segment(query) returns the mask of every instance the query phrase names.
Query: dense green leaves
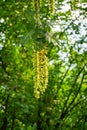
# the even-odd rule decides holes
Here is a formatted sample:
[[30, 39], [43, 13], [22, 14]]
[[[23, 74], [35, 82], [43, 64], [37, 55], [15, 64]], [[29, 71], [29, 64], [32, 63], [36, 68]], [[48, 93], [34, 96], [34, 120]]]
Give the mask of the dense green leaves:
[[[87, 3], [85, 0], [79, 1], [75, 4], [75, 0], [64, 0], [55, 0], [55, 7], [54, 12], [51, 12], [49, 5], [50, 0], [41, 0], [41, 4], [38, 16], [35, 10], [33, 1], [27, 0], [20, 0], [22, 1], [14, 0], [1, 0], [0, 3], [0, 65], [0, 130], [62, 130], [87, 130], [87, 68], [87, 32], [87, 11]], [[40, 97], [39, 99], [35, 98], [34, 91], [34, 73], [33, 58], [35, 50], [41, 50], [45, 44], [48, 51], [47, 56], [49, 60], [48, 64], [49, 72], [49, 77], [48, 85], [44, 93]]]

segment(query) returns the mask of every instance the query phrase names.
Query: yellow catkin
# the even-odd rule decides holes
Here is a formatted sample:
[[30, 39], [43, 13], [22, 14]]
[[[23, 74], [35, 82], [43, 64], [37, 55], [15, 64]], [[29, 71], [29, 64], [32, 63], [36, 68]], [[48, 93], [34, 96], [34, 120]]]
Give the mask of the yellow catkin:
[[47, 66], [48, 62], [48, 59], [46, 55], [47, 54], [47, 50], [45, 48], [41, 50], [35, 52], [34, 57], [34, 74], [35, 72], [34, 81], [35, 82], [34, 89], [34, 93], [36, 98], [39, 98], [41, 93], [42, 95], [43, 93], [47, 87], [48, 83], [48, 64]]
[[41, 3], [41, 0], [34, 0], [34, 7], [35, 13], [36, 11], [35, 17], [37, 20], [38, 22], [39, 18], [39, 15]]
[[55, 0], [50, 0], [50, 4], [49, 9], [51, 13], [54, 13], [54, 10]]
[[34, 0], [34, 8], [37, 13], [40, 11], [41, 3], [42, 3], [41, 0]]
[[78, 4], [79, 0], [72, 0], [72, 9], [75, 10], [77, 9]]
[[[43, 49], [36, 51], [35, 50], [34, 57], [33, 61], [35, 62], [33, 62], [34, 66], [34, 94], [36, 98], [40, 98], [40, 95], [43, 94], [43, 93], [47, 87], [48, 83], [48, 64], [47, 66], [48, 62], [48, 59], [46, 55], [47, 54], [47, 50], [46, 47], [43, 47]], [[33, 0], [34, 2], [34, 9], [36, 12], [35, 17], [38, 23], [40, 22], [40, 16], [39, 18], [40, 14], [40, 9], [42, 2], [41, 0]], [[54, 6], [53, 4], [49, 4], [51, 5], [50, 8], [51, 6], [51, 11], [53, 11]], [[52, 2], [50, 3], [54, 3], [53, 1], [55, 0], [51, 0]]]
[[34, 0], [34, 5], [35, 11], [38, 11], [38, 0]]

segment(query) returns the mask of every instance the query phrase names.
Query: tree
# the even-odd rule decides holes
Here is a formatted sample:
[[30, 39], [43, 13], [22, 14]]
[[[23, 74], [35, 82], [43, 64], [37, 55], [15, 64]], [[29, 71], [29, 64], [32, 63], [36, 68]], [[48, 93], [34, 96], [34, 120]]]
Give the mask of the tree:
[[87, 11], [86, 1], [65, 0], [33, 0], [35, 1], [23, 0], [20, 1], [16, 0], [11, 0], [7, 1], [1, 0], [0, 3], [0, 13], [1, 11], [0, 20], [0, 110], [0, 130], [49, 130], [74, 130], [72, 129], [80, 130], [87, 129], [87, 113], [86, 115], [87, 103], [87, 63], [86, 59], [87, 55], [86, 40], [87, 40], [86, 35], [87, 36], [86, 32], [87, 28], [86, 21], [87, 21], [86, 16], [87, 16], [86, 9]]

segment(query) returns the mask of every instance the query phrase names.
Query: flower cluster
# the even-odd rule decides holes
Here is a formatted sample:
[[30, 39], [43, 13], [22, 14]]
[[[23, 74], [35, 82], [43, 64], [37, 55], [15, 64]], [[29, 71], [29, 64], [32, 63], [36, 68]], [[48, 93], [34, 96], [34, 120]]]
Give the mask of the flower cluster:
[[34, 80], [35, 84], [34, 89], [35, 97], [38, 98], [40, 97], [40, 94], [44, 94], [43, 93], [47, 87], [48, 81], [48, 64], [47, 66], [48, 62], [48, 59], [46, 55], [47, 53], [47, 51], [44, 47], [44, 49], [37, 51], [34, 53], [34, 74], [35, 72]]

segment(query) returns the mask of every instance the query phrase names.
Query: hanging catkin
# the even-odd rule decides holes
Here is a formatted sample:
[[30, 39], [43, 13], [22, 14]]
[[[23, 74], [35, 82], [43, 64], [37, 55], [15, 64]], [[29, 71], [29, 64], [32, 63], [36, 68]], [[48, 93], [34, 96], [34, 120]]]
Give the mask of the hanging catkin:
[[[34, 66], [34, 94], [36, 98], [40, 98], [40, 95], [43, 94], [43, 93], [47, 87], [48, 81], [48, 67], [47, 63], [48, 63], [47, 53], [47, 49], [44, 45], [44, 43], [43, 46], [43, 47], [37, 50], [35, 50], [33, 62]], [[40, 22], [40, 18], [39, 16], [41, 4], [42, 3], [41, 0], [34, 0], [34, 6], [36, 13], [35, 17], [37, 21], [38, 26]], [[36, 43], [37, 48], [39, 48], [39, 45], [42, 44], [42, 43], [41, 43], [37, 45]], [[39, 30], [39, 25], [38, 28]]]
[[36, 12], [39, 13], [41, 4], [41, 0], [34, 0], [34, 7]]
[[72, 0], [72, 10], [76, 10], [78, 5], [79, 0]]
[[44, 49], [38, 50], [40, 51], [35, 51], [34, 56], [34, 61], [33, 59], [34, 63], [34, 74], [35, 72], [34, 81], [35, 82], [34, 91], [35, 97], [38, 98], [40, 97], [40, 94], [44, 94], [43, 93], [47, 87], [48, 81], [48, 67], [47, 63], [48, 65], [48, 60], [47, 55], [46, 57], [47, 51], [45, 47]]
[[49, 9], [49, 11], [52, 13], [54, 13], [54, 6], [55, 0], [50, 0], [49, 6], [50, 4]]

